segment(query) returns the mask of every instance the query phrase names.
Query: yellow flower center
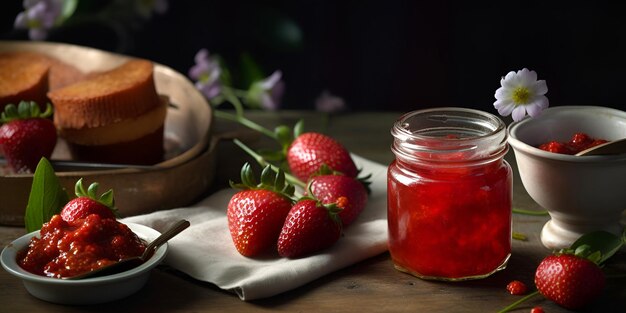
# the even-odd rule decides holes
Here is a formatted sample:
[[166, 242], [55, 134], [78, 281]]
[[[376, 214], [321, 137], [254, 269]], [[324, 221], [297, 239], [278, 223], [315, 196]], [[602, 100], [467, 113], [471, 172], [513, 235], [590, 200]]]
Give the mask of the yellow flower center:
[[512, 96], [513, 100], [516, 105], [522, 104], [526, 104], [530, 98], [531, 97], [531, 93], [529, 89], [524, 87], [517, 87], [513, 92]]

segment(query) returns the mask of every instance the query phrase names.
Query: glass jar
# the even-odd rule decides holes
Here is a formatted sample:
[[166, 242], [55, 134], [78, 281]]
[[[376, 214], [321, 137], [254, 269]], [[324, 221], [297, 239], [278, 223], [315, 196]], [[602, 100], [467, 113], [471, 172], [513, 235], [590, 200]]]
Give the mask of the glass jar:
[[398, 119], [391, 130], [394, 140], [391, 148], [396, 157], [388, 169], [388, 212], [389, 252], [396, 268], [421, 278], [451, 281], [484, 278], [505, 267], [510, 256], [511, 248], [512, 172], [504, 157], [508, 150], [506, 127], [502, 120], [494, 115], [477, 110], [461, 108], [434, 108], [407, 113]]

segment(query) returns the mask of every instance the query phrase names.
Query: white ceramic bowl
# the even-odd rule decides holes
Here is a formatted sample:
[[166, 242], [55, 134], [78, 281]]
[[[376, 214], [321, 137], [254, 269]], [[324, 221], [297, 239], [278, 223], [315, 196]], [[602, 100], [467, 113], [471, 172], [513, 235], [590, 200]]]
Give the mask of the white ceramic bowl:
[[513, 148], [522, 182], [529, 195], [541, 206], [549, 212], [551, 218], [542, 229], [541, 238], [543, 245], [551, 249], [558, 249], [567, 247], [583, 234], [594, 230], [604, 230], [620, 236], [622, 229], [620, 222], [622, 212], [626, 207], [626, 154], [607, 156], [577, 156], [552, 153], [537, 148], [540, 144], [554, 140], [561, 142], [568, 142], [575, 132], [584, 132], [593, 137], [611, 140], [626, 138], [626, 112], [609, 108], [593, 106], [563, 106], [546, 109], [540, 116], [512, 123], [508, 128], [510, 144]]
[[[124, 298], [138, 291], [145, 285], [151, 270], [163, 260], [167, 252], [167, 243], [162, 245], [148, 261], [138, 267], [116, 274], [79, 280], [68, 280], [39, 276], [23, 270], [16, 262], [16, 254], [27, 247], [30, 240], [33, 236], [39, 236], [39, 231], [35, 231], [17, 239], [3, 249], [0, 258], [2, 266], [10, 273], [22, 279], [26, 290], [37, 298], [50, 302], [75, 305], [104, 303]], [[157, 231], [142, 225], [131, 223], [124, 223], [143, 240], [152, 241], [161, 234]]]

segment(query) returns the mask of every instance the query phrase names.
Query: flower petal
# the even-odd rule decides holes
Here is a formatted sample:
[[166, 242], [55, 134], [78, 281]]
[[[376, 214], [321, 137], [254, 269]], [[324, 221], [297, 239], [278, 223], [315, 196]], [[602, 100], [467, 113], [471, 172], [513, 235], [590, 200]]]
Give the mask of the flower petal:
[[517, 86], [516, 82], [516, 78], [517, 74], [513, 71], [508, 72], [506, 75], [502, 80], [501, 78], [501, 84], [503, 87], [510, 88], [514, 88]]
[[545, 80], [539, 80], [535, 83], [534, 84], [533, 89], [535, 94], [540, 95], [544, 95], [548, 92], [548, 88]]
[[512, 101], [506, 101], [498, 102], [497, 100], [495, 104], [494, 102], [494, 108], [495, 106], [498, 111], [498, 113], [502, 116], [506, 116], [510, 115], [513, 110], [514, 110], [515, 106]]
[[526, 113], [526, 106], [522, 105], [519, 105], [515, 107], [512, 112], [512, 117], [515, 122], [522, 120], [525, 117]]
[[497, 89], [495, 93], [495, 97], [498, 101], [499, 100], [511, 99], [512, 95], [513, 89], [505, 87], [501, 87]]
[[526, 106], [526, 109], [528, 113], [531, 117], [535, 117], [540, 115], [542, 111], [548, 107], [549, 105], [548, 99], [544, 96], [537, 96], [532, 103]]
[[265, 90], [269, 90], [280, 80], [282, 76], [282, 72], [280, 70], [276, 70], [278, 71], [275, 71], [267, 78], [260, 83], [261, 88]]
[[537, 74], [535, 71], [531, 71], [525, 68], [518, 72], [518, 74], [520, 78], [520, 83], [522, 86], [529, 87], [534, 85], [537, 80]]
[[194, 58], [194, 59], [196, 63], [207, 63], [207, 61], [209, 57], [209, 52], [205, 47], [197, 52]]

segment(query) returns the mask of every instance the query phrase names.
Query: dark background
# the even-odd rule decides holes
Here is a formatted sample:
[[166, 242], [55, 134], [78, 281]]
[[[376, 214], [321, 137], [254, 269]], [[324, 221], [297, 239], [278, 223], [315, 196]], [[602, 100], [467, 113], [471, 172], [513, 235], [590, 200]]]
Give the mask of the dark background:
[[[434, 106], [461, 106], [493, 111], [494, 93], [502, 76], [509, 71], [527, 68], [537, 71], [539, 78], [548, 82], [550, 105], [599, 105], [626, 109], [623, 97], [626, 87], [626, 23], [621, 5], [592, 1], [564, 4], [551, 1], [503, 1], [493, 4], [459, 4], [449, 1], [288, 1], [198, 1], [170, 0], [168, 13], [126, 23], [121, 36], [100, 23], [91, 20], [52, 32], [47, 40], [84, 45], [150, 59], [169, 66], [185, 74], [193, 64], [193, 57], [201, 47], [223, 56], [243, 88], [247, 87], [244, 74], [239, 73], [241, 56], [251, 56], [267, 75], [277, 69], [282, 70], [287, 89], [282, 106], [286, 109], [313, 109], [315, 99], [324, 89], [343, 98], [352, 110], [388, 110], [405, 111]], [[26, 32], [12, 30], [14, 18], [22, 9], [22, 1], [2, 1], [0, 39], [27, 39]], [[91, 1], [87, 11], [104, 7], [108, 1]]]

